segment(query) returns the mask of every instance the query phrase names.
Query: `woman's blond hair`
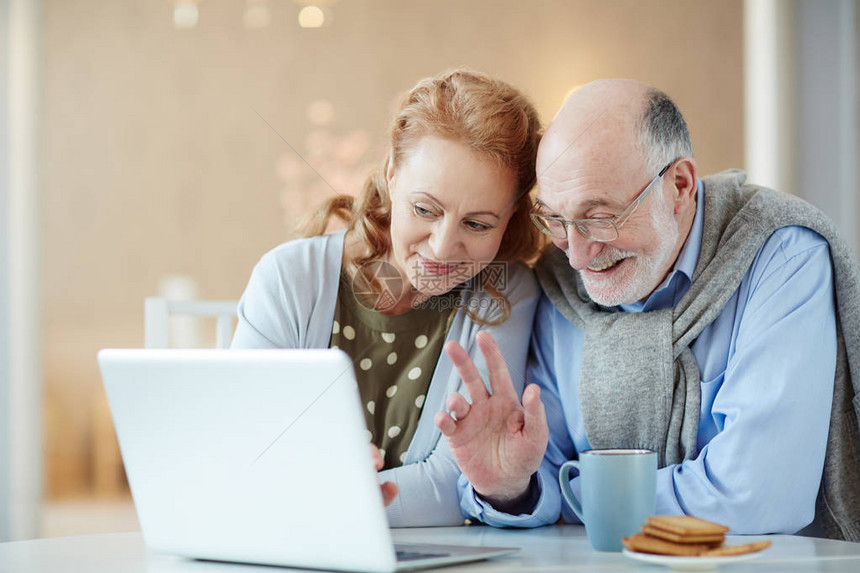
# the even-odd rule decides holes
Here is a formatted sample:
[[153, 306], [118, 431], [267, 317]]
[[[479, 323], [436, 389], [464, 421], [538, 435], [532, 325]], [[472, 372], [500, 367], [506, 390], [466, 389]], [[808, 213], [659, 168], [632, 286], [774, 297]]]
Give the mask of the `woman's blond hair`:
[[[352, 276], [368, 263], [384, 259], [391, 250], [390, 232], [391, 204], [386, 175], [390, 161], [397, 165], [410, 148], [422, 137], [431, 135], [448, 139], [467, 145], [479, 155], [489, 158], [513, 173], [516, 181], [515, 208], [504, 233], [495, 261], [507, 263], [534, 261], [543, 245], [540, 234], [530, 221], [531, 199], [529, 193], [535, 183], [535, 161], [541, 133], [538, 114], [526, 97], [509, 84], [469, 69], [456, 69], [434, 77], [421, 80], [404, 98], [392, 126], [389, 152], [381, 168], [370, 176], [357, 198], [341, 194], [325, 202], [305, 225], [305, 235], [312, 236], [324, 233], [331, 218], [335, 216], [347, 224], [347, 234], [365, 247], [355, 259], [346, 261], [347, 272]], [[509, 302], [498, 291], [487, 273], [481, 272], [477, 283], [495, 298], [501, 307], [502, 319], [497, 321], [478, 320], [485, 324], [495, 324], [504, 321], [510, 315]]]

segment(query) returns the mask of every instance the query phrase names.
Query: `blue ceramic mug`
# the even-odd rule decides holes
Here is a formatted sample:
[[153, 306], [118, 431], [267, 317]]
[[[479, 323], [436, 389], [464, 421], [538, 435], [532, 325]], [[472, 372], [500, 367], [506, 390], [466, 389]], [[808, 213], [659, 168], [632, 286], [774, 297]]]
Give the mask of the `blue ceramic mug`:
[[[606, 449], [582, 451], [578, 460], [568, 461], [561, 466], [559, 474], [560, 486], [564, 497], [575, 513], [585, 525], [588, 537], [594, 549], [600, 551], [620, 551], [622, 547], [621, 538], [635, 534], [645, 522], [647, 517], [655, 514], [657, 457], [656, 452], [642, 449]], [[577, 468], [580, 474], [582, 504], [574, 495], [570, 486], [570, 468]]]

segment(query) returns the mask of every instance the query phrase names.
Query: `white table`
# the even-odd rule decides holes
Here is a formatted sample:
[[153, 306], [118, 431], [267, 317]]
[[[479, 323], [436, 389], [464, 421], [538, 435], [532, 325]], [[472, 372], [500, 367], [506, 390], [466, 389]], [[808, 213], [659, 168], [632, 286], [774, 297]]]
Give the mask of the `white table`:
[[[480, 572], [575, 571], [668, 571], [668, 569], [633, 562], [619, 553], [600, 553], [592, 550], [581, 526], [564, 525], [527, 530], [503, 530], [482, 526], [404, 529], [394, 530], [395, 541], [469, 545], [512, 546], [523, 548], [518, 554], [477, 563], [439, 569], [446, 573], [458, 571]], [[85, 573], [275, 573], [281, 569], [197, 561], [151, 553], [146, 550], [140, 533], [123, 533], [34, 540], [0, 544], [0, 573], [49, 573], [62, 572]], [[781, 535], [752, 537], [728, 537], [728, 544], [737, 544], [765, 538], [773, 540], [773, 545], [755, 560], [719, 568], [727, 573], [740, 571], [769, 572], [817, 571], [824, 572], [860, 572], [860, 544]]]

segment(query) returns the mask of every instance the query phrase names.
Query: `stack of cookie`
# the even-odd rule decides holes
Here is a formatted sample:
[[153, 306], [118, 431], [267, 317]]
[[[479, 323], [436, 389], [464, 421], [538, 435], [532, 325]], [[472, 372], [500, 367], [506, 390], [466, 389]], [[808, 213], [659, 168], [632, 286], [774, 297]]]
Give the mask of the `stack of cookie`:
[[770, 546], [771, 542], [767, 541], [734, 546], [723, 546], [728, 527], [690, 516], [655, 516], [648, 518], [640, 533], [622, 539], [623, 545], [630, 551], [645, 553], [681, 556], [705, 556], [709, 557], [738, 555], [760, 551]]

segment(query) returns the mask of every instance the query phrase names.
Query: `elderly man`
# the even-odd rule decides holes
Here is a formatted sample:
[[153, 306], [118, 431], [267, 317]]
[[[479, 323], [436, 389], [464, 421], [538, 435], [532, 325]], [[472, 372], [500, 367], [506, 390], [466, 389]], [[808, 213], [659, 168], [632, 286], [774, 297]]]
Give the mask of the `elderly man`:
[[[490, 371], [489, 392], [463, 349], [455, 345], [447, 348], [465, 383], [472, 402], [454, 393], [436, 420], [461, 468], [461, 506], [464, 513], [492, 525], [529, 527], [577, 518], [561, 500], [557, 480], [559, 465], [588, 448], [648, 448], [658, 452], [657, 514], [689, 514], [728, 525], [734, 533], [805, 532], [860, 541], [860, 448], [854, 403], [860, 373], [860, 276], [854, 256], [822, 213], [797, 198], [747, 184], [744, 173], [732, 170], [699, 180], [684, 119], [667, 95], [633, 80], [601, 80], [573, 92], [549, 127], [540, 146], [537, 169], [539, 198], [533, 219], [553, 242], [536, 268], [545, 293], [539, 307], [533, 338], [529, 382], [520, 404], [501, 356], [489, 335], [477, 337]], [[578, 476], [570, 484], [578, 492]]]

